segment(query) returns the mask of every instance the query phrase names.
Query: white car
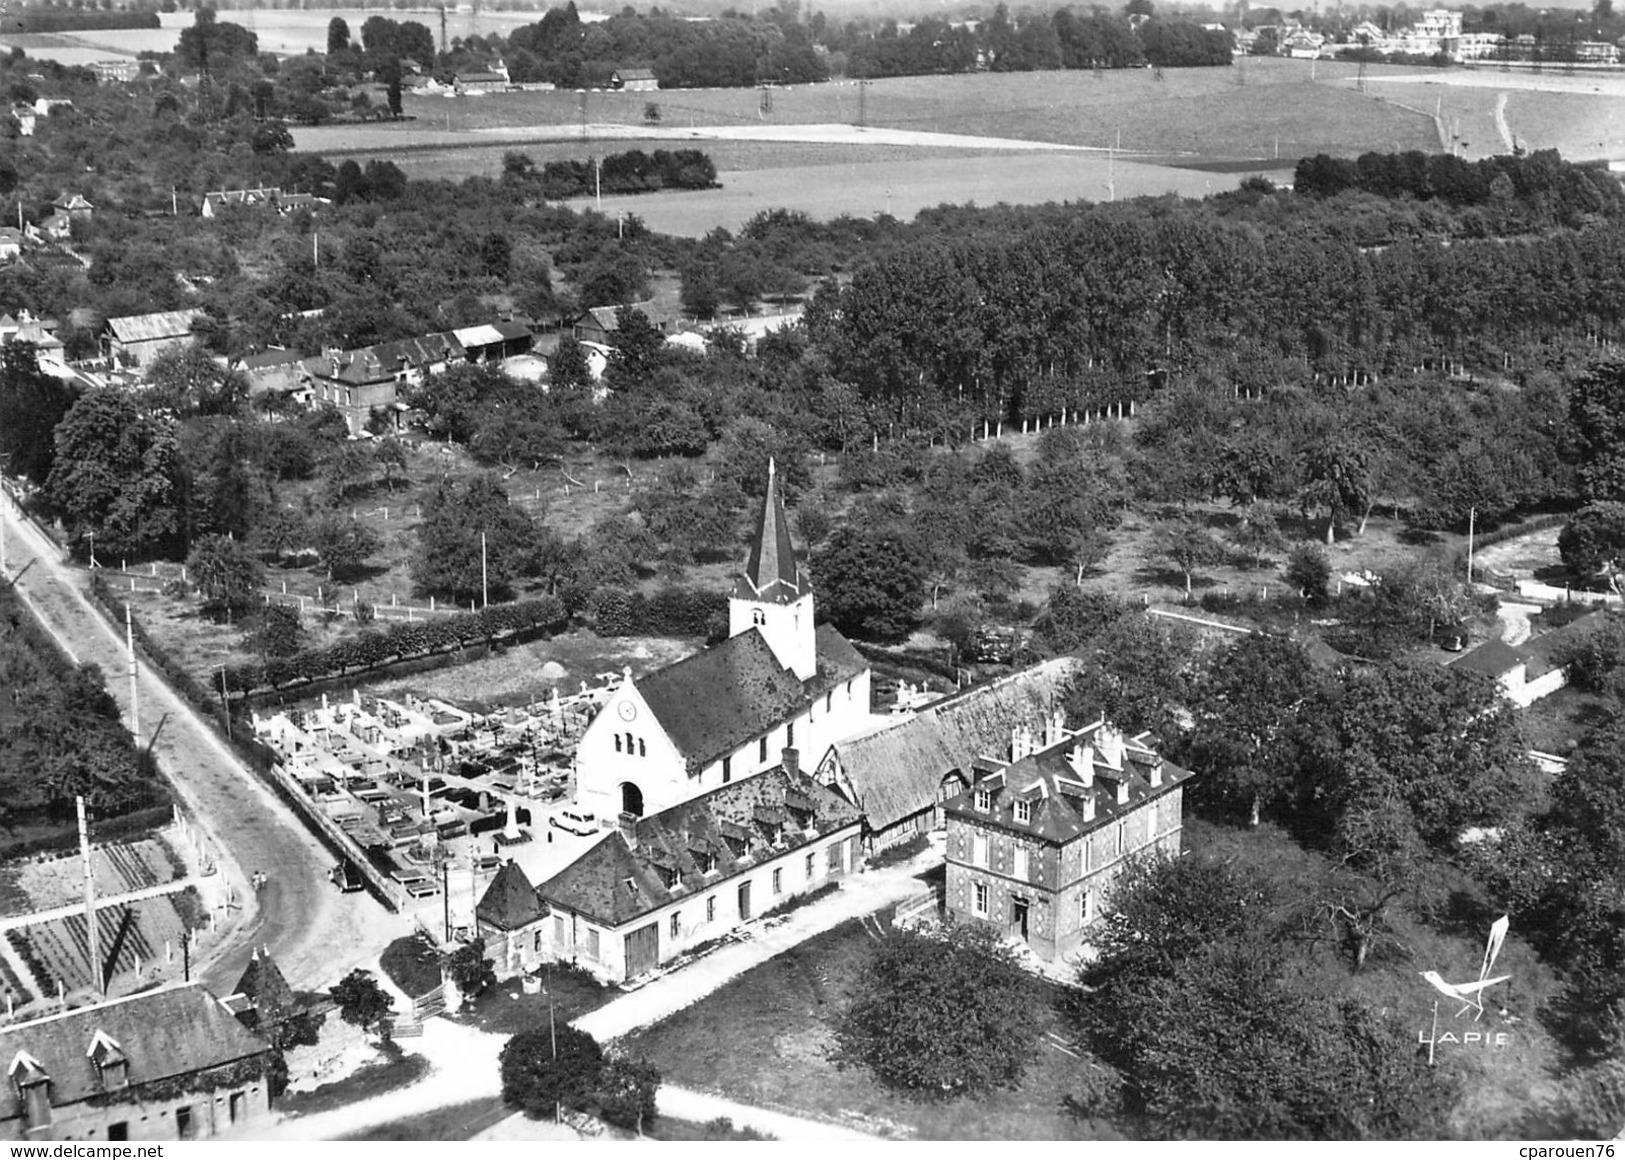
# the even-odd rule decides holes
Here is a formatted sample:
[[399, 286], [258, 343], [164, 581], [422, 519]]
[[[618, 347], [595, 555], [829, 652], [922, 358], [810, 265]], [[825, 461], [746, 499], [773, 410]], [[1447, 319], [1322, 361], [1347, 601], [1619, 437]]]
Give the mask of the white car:
[[597, 832], [597, 825], [595, 817], [592, 813], [572, 810], [566, 810], [549, 817], [549, 825], [577, 835], [589, 835]]

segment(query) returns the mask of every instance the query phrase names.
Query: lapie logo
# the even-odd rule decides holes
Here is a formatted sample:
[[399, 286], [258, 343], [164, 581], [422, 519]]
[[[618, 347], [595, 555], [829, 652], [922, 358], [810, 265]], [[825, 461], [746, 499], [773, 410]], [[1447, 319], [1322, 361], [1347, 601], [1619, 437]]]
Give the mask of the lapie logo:
[[[1510, 980], [1510, 974], [1492, 977], [1490, 973], [1501, 950], [1509, 925], [1509, 917], [1504, 915], [1492, 924], [1477, 980], [1458, 983], [1449, 983], [1435, 970], [1420, 972], [1422, 978], [1440, 994], [1460, 1004], [1452, 1017], [1459, 1019], [1471, 1011], [1474, 1024], [1483, 1018], [1484, 1010], [1484, 996], [1487, 989]], [[1448, 1030], [1442, 1034], [1438, 1033], [1439, 1001], [1435, 1000], [1431, 1030], [1418, 1032], [1418, 1042], [1428, 1047], [1430, 1064], [1434, 1062], [1436, 1046], [1449, 1044], [1496, 1049], [1505, 1048], [1512, 1040], [1511, 1033], [1471, 1030], [1459, 1034]]]

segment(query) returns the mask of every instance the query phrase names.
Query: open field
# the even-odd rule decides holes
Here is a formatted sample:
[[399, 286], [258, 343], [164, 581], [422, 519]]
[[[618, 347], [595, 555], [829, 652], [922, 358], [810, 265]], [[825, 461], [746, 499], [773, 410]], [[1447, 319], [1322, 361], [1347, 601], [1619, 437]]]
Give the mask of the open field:
[[[886, 212], [906, 221], [922, 210], [944, 204], [1028, 204], [1082, 200], [1109, 201], [1113, 185], [1118, 199], [1168, 193], [1197, 198], [1236, 187], [1247, 173], [1221, 174], [1118, 161], [1114, 163], [1096, 154], [1015, 155], [791, 167], [722, 174], [723, 189], [605, 197], [601, 205], [605, 214], [636, 213], [653, 231], [698, 238], [720, 225], [733, 231], [761, 211], [776, 208], [800, 210], [819, 220], [846, 214], [867, 217]], [[591, 199], [579, 199], [571, 204], [587, 209], [597, 204]]]
[[[901, 164], [929, 160], [982, 158], [1003, 153], [972, 148], [791, 142], [739, 142], [731, 141], [679, 142], [634, 138], [607, 143], [596, 140], [586, 145], [577, 140], [494, 144], [459, 144], [455, 146], [392, 151], [388, 155], [411, 179], [456, 181], [472, 176], [493, 177], [501, 173], [503, 155], [516, 151], [528, 155], [539, 167], [554, 161], [581, 159], [610, 152], [697, 147], [710, 156], [719, 169], [719, 180], [725, 188], [735, 182], [742, 173], [796, 167], [850, 166], [867, 163]], [[352, 156], [351, 151], [332, 156]]]

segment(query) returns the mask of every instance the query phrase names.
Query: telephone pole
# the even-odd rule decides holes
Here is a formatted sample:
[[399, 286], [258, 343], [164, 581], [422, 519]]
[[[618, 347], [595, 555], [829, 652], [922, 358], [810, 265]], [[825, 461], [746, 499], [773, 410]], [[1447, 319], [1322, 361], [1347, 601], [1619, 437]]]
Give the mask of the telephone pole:
[[96, 916], [94, 883], [85, 799], [79, 795], [76, 802], [81, 854], [84, 870], [84, 899], [87, 924], [87, 952], [91, 976], [101, 996], [105, 999], [107, 991], [107, 980], [99, 957], [99, 933]]
[[482, 608], [488, 607], [488, 578], [487, 545], [486, 533], [482, 531], [480, 536], [481, 550], [482, 592]]
[[134, 742], [139, 745], [140, 741], [140, 732], [138, 708], [138, 671], [135, 651], [133, 644], [133, 620], [130, 605], [126, 602], [126, 639], [129, 670], [130, 698], [130, 731]]

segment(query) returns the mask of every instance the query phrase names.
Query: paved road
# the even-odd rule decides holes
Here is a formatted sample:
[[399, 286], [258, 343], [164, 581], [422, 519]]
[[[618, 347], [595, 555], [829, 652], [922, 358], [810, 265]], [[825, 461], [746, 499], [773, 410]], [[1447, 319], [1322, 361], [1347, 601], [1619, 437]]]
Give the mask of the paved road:
[[[215, 949], [196, 974], [219, 994], [229, 993], [246, 965], [252, 948], [267, 946], [294, 987], [323, 988], [382, 944], [362, 933], [402, 933], [403, 924], [365, 894], [340, 895], [325, 878], [333, 859], [286, 806], [277, 799], [162, 679], [142, 664], [138, 687], [140, 726], [149, 740], [161, 716], [168, 715], [154, 751], [188, 809], [208, 832], [223, 855], [221, 864], [247, 905], [237, 914], [238, 926]], [[32, 558], [16, 587], [58, 642], [80, 663], [99, 664], [115, 699], [128, 714], [129, 682], [123, 638], [93, 606], [84, 591], [85, 573], [63, 563], [57, 547], [18, 515], [0, 491], [0, 511], [10, 576], [16, 576]], [[241, 886], [255, 870], [267, 873], [271, 880], [256, 902]]]

